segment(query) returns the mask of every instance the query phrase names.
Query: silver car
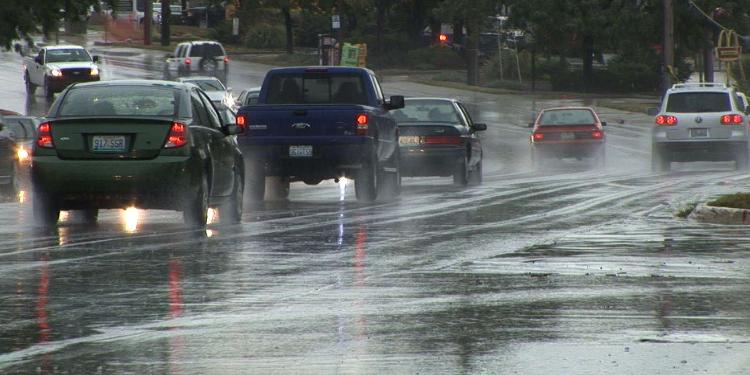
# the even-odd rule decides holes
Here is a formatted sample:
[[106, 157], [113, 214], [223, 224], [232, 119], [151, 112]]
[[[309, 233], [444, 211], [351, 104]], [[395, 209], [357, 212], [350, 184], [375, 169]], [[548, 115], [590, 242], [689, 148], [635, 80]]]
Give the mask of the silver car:
[[671, 167], [671, 162], [718, 161], [735, 161], [735, 169], [748, 169], [748, 119], [746, 115], [746, 108], [742, 105], [737, 93], [734, 89], [723, 84], [713, 83], [686, 83], [673, 85], [666, 93], [660, 108], [652, 110], [656, 116], [652, 131], [652, 170], [657, 171], [668, 171]]

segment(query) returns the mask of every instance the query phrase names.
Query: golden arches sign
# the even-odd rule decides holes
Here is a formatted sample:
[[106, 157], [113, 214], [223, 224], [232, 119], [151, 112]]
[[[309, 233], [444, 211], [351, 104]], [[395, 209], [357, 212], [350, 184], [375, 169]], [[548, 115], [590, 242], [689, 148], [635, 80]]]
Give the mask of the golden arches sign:
[[731, 62], [739, 60], [741, 52], [741, 48], [737, 34], [734, 30], [722, 30], [720, 33], [715, 50], [715, 54], [718, 60], [726, 62]]

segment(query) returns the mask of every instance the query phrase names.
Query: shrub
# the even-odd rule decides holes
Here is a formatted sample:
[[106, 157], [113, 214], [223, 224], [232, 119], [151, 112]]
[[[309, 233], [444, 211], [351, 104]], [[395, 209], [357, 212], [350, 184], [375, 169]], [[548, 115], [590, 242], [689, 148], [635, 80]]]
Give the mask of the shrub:
[[275, 49], [284, 48], [286, 43], [285, 32], [282, 26], [276, 26], [264, 24], [258, 24], [247, 30], [243, 38], [246, 46], [250, 48], [270, 48]]
[[209, 37], [220, 42], [225, 43], [237, 43], [240, 37], [232, 35], [232, 21], [222, 21], [209, 31]]

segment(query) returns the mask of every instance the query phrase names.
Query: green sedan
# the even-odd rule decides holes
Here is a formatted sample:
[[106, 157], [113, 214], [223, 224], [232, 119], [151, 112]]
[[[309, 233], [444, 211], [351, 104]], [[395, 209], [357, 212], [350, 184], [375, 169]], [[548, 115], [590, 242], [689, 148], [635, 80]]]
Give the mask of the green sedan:
[[195, 227], [206, 226], [208, 207], [217, 207], [222, 222], [237, 223], [241, 220], [244, 183], [243, 159], [234, 136], [241, 131], [237, 124], [224, 122], [205, 93], [195, 85], [163, 81], [124, 80], [76, 84], [64, 91], [52, 105], [47, 116], [40, 125], [32, 153], [33, 208], [35, 220], [40, 226], [56, 225], [61, 210], [80, 210], [86, 221], [96, 222], [99, 210], [132, 207], [183, 211], [184, 222]]

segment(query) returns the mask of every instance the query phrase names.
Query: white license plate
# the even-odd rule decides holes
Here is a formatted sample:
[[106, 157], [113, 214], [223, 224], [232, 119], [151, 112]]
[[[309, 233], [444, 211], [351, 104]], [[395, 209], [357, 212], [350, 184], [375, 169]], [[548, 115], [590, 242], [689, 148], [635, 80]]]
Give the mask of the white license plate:
[[560, 139], [563, 140], [574, 140], [575, 138], [575, 133], [569, 132], [564, 132], [560, 134]]
[[419, 136], [400, 136], [399, 139], [399, 144], [402, 145], [418, 145], [419, 143]]
[[313, 155], [313, 146], [311, 145], [294, 145], [289, 147], [289, 156], [292, 157], [312, 157]]
[[126, 137], [122, 135], [97, 135], [93, 136], [92, 143], [92, 151], [97, 152], [125, 152], [127, 146], [126, 141]]
[[690, 136], [693, 137], [707, 137], [708, 135], [708, 129], [706, 128], [694, 128], [690, 129]]

